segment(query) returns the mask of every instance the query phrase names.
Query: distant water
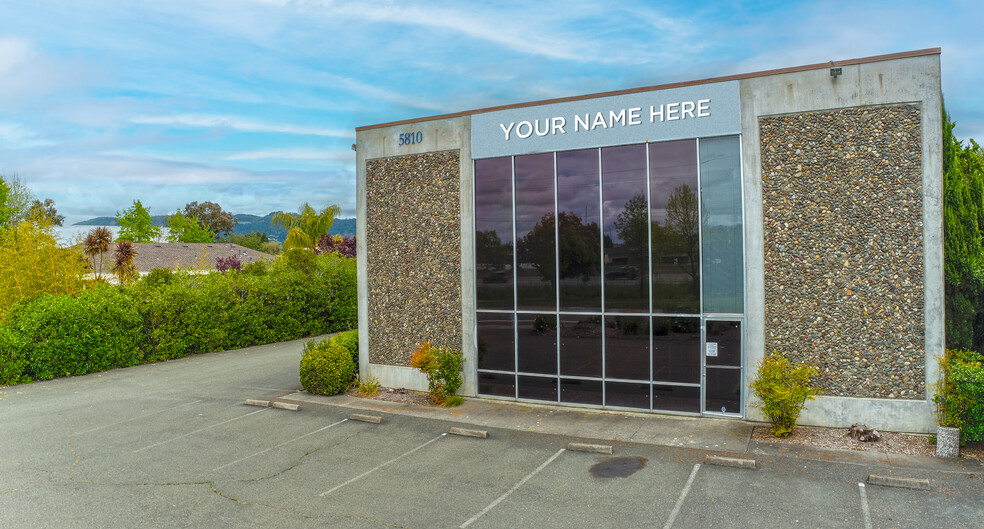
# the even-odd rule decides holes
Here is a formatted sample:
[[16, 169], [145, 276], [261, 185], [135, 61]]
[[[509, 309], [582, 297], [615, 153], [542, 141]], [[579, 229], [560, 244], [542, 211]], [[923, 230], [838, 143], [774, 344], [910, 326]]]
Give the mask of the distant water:
[[[83, 226], [69, 225], [71, 226], [53, 227], [60, 244], [67, 246], [80, 242], [91, 231], [97, 226]], [[114, 241], [120, 230], [120, 226], [105, 226], [111, 233]], [[165, 227], [160, 227], [162, 235], [160, 241], [166, 241], [166, 238], [169, 233], [169, 229]]]

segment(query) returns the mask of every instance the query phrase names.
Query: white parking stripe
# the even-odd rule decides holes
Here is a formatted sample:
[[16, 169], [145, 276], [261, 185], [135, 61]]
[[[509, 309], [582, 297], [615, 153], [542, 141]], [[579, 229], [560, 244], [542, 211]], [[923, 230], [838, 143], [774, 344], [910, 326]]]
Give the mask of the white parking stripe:
[[168, 408], [145, 414], [129, 419], [97, 427], [74, 434], [74, 436], [82, 435], [100, 430], [106, 428], [126, 423], [145, 418], [176, 409], [202, 402], [202, 399], [197, 400]]
[[494, 501], [477, 514], [458, 527], [464, 529], [489, 511], [504, 500], [515, 491], [530, 479], [561, 455], [566, 450], [562, 448], [533, 471], [516, 484], [508, 491]]
[[670, 515], [663, 529], [671, 529], [676, 517], [677, 517], [685, 499], [688, 494], [696, 475], [699, 470], [701, 465], [698, 462], [694, 467]]
[[863, 516], [864, 525], [865, 529], [872, 529], [872, 524], [870, 512], [866, 494], [866, 487], [864, 483], [860, 482], [858, 484], [861, 500]]
[[274, 446], [247, 456], [213, 469], [211, 471], [217, 471], [250, 458], [257, 456], [293, 442], [315, 434], [344, 422], [348, 421], [348, 419], [343, 419], [339, 421], [314, 431], [281, 443]]
[[269, 410], [273, 408], [266, 408], [252, 412], [206, 427], [160, 442], [132, 451], [136, 453], [180, 439], [215, 427], [259, 413]]
[[322, 493], [318, 496], [323, 497], [352, 483], [396, 461], [421, 449], [447, 435], [447, 433], [442, 433], [441, 435], [418, 446], [417, 447], [394, 458], [337, 486]]

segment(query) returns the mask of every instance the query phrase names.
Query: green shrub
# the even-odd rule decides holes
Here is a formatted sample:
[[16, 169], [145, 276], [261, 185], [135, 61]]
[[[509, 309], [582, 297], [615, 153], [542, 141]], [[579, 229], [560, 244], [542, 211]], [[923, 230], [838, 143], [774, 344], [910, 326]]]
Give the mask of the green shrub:
[[750, 385], [756, 395], [762, 402], [763, 411], [772, 423], [772, 434], [777, 437], [784, 437], [789, 435], [794, 427], [800, 411], [805, 408], [805, 402], [814, 399], [821, 390], [811, 383], [811, 378], [818, 374], [817, 368], [804, 364], [794, 364], [778, 352], [762, 360], [758, 368], [756, 377]]
[[269, 265], [264, 261], [261, 260], [248, 263], [243, 266], [242, 271], [245, 274], [257, 276], [264, 276], [268, 274], [270, 269]]
[[304, 389], [313, 394], [332, 395], [342, 392], [350, 385], [354, 374], [355, 367], [350, 353], [344, 347], [329, 340], [324, 340], [317, 343], [312, 341], [305, 344], [299, 370], [300, 380]]
[[151, 287], [156, 287], [170, 284], [175, 280], [175, 275], [173, 271], [165, 268], [154, 268], [145, 276], [139, 281]]
[[330, 339], [331, 342], [341, 345], [352, 354], [353, 360], [357, 367], [359, 364], [359, 353], [358, 330], [351, 330], [334, 335]]
[[973, 351], [963, 350], [947, 350], [940, 361], [941, 378], [937, 384], [934, 398], [939, 426], [960, 427], [962, 441], [984, 441], [984, 355]]
[[435, 403], [449, 407], [460, 405], [464, 400], [460, 397], [455, 396], [463, 381], [461, 373], [463, 364], [463, 354], [448, 348], [433, 346], [428, 340], [420, 343], [411, 356], [410, 366], [418, 369], [427, 376], [430, 394]]
[[28, 363], [22, 353], [22, 347], [18, 336], [7, 325], [0, 323], [0, 385], [10, 385], [31, 380], [23, 374]]
[[115, 288], [107, 286], [83, 292], [76, 297], [45, 294], [31, 302], [15, 306], [9, 316], [9, 325], [21, 338], [23, 358], [27, 362], [24, 373], [35, 380], [44, 380], [67, 375], [78, 375], [120, 367], [136, 365], [142, 361], [138, 346], [141, 328], [141, 320], [130, 299]]

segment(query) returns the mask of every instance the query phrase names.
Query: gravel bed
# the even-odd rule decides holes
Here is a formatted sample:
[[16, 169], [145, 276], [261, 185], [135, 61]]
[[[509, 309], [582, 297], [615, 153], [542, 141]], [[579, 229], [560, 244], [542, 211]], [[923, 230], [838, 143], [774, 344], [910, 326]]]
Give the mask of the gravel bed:
[[[789, 437], [779, 439], [773, 436], [768, 427], [754, 427], [752, 440], [765, 443], [795, 445], [844, 450], [852, 450], [921, 456], [934, 456], [936, 447], [930, 440], [930, 436], [925, 434], [914, 434], [880, 431], [882, 438], [876, 442], [858, 442], [847, 434], [848, 428], [832, 428], [797, 426]], [[961, 447], [961, 457], [972, 458], [984, 461], [984, 443], [968, 443], [966, 447]]]

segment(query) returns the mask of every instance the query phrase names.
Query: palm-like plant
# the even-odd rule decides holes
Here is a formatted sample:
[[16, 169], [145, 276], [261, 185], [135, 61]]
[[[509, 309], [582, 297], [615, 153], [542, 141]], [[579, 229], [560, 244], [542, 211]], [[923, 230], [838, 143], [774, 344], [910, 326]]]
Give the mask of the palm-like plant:
[[[105, 227], [97, 227], [90, 232], [86, 237], [83, 244], [83, 253], [92, 260], [92, 266], [96, 271], [96, 275], [97, 279], [101, 279], [101, 275], [103, 258], [103, 254], [108, 251], [112, 238], [111, 232]], [[95, 256], [99, 254], [99, 266], [95, 267]]]
[[298, 214], [282, 212], [276, 214], [271, 221], [273, 225], [277, 225], [289, 231], [283, 245], [285, 250], [305, 248], [314, 249], [322, 235], [327, 234], [333, 223], [334, 219], [341, 211], [339, 205], [329, 205], [319, 212], [307, 203], [305, 203]]
[[137, 273], [134, 261], [137, 252], [130, 241], [118, 241], [116, 245], [115, 258], [115, 264], [112, 271], [121, 284], [130, 282], [136, 277]]

